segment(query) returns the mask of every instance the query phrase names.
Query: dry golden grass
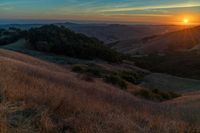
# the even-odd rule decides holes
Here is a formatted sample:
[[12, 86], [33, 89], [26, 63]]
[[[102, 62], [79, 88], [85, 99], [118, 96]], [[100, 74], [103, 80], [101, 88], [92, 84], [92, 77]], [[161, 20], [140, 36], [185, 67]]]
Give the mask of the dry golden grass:
[[[47, 133], [65, 132], [88, 133], [173, 133], [177, 132], [179, 133], [190, 132], [188, 127], [192, 125], [186, 121], [184, 121], [178, 116], [178, 112], [172, 112], [169, 107], [160, 105], [159, 103], [153, 103], [139, 99], [126, 92], [107, 84], [98, 79], [92, 82], [88, 82], [76, 77], [78, 76], [69, 70], [60, 66], [42, 61], [25, 55], [14, 52], [4, 50], [0, 50], [0, 93], [3, 98], [1, 105], [0, 129], [1, 133], [17, 132], [24, 133], [38, 132]], [[29, 109], [36, 110], [37, 114], [33, 116], [26, 118], [20, 126], [14, 128], [9, 121], [9, 112], [23, 111], [25, 109]], [[191, 127], [195, 131], [200, 131], [197, 127]], [[37, 123], [37, 127], [33, 126], [33, 122]]]

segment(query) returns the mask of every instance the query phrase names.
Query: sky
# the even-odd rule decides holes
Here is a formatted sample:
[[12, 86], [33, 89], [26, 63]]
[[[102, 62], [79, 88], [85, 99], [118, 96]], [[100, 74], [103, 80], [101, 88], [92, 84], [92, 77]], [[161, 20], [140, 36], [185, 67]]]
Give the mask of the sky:
[[25, 19], [30, 20], [28, 19], [43, 20], [79, 20], [92, 21], [119, 22], [140, 23], [163, 24], [183, 24], [185, 19], [189, 20], [190, 24], [200, 24], [200, 0], [0, 0], [0, 21], [4, 19], [10, 19], [8, 20], [17, 19]]

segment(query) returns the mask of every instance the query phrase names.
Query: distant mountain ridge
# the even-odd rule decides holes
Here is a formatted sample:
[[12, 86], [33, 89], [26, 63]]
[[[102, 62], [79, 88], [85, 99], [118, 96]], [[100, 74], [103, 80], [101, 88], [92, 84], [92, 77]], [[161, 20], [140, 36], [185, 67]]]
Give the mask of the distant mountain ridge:
[[187, 29], [179, 31], [166, 34], [159, 37], [154, 38], [151, 40], [146, 42], [147, 45], [144, 45], [141, 49], [141, 51], [153, 53], [151, 52], [160, 52], [158, 53], [167, 52], [176, 52], [187, 51], [193, 48], [198, 45], [200, 45], [200, 27], [194, 27], [196, 28]]
[[121, 52], [133, 54], [138, 53], [144, 54], [157, 53], [164, 53], [181, 52], [185, 52], [199, 49], [200, 41], [200, 28], [198, 25], [197, 27], [189, 28], [177, 31], [170, 32], [165, 34], [156, 35], [145, 38], [138, 40], [129, 40], [120, 42], [113, 46], [116, 49], [120, 51], [121, 49], [125, 49]]
[[[101, 23], [103, 24], [95, 23], [88, 23], [90, 24], [82, 23], [76, 23], [67, 22], [63, 23], [52, 23], [59, 26], [64, 26], [78, 33], [80, 33], [84, 34], [88, 36], [97, 38], [102, 41], [103, 41], [108, 44], [111, 43], [119, 41], [130, 40], [134, 39], [139, 39], [150, 36], [154, 34], [161, 34], [182, 29], [180, 26], [170, 25], [131, 25], [115, 24], [111, 24]], [[0, 25], [0, 28], [6, 28], [13, 27], [23, 29], [23, 30], [32, 28], [36, 27], [40, 27], [46, 24], [9, 24], [7, 25]]]

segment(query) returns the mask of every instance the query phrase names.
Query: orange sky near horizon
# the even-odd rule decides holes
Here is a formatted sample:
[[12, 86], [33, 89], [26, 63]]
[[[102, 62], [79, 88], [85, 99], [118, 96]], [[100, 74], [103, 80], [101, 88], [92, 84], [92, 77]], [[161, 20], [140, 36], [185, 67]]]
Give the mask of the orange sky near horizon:
[[[200, 24], [200, 0], [0, 0], [0, 19], [19, 19], [50, 20], [66, 20], [93, 21], [97, 22], [101, 21], [108, 22], [122, 22], [126, 23], [149, 24], [160, 24], [189, 25], [195, 25]], [[187, 19], [187, 24], [183, 21]]]

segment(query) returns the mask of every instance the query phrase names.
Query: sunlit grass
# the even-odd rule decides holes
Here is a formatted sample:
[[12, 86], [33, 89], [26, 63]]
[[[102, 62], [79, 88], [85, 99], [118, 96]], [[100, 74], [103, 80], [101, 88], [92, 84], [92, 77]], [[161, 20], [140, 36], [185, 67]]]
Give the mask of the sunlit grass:
[[[139, 99], [126, 92], [104, 82], [98, 79], [94, 82], [89, 82], [81, 80], [77, 77], [77, 75], [69, 70], [54, 64], [49, 63], [27, 56], [10, 51], [0, 50], [0, 74], [1, 72], [0, 81], [1, 89], [5, 98], [3, 102], [0, 105], [4, 112], [20, 112], [28, 108], [37, 111], [36, 117], [30, 117], [25, 120], [23, 125], [21, 125], [17, 128], [10, 125], [9, 116], [1, 117], [5, 119], [0, 121], [1, 130], [11, 132], [15, 130], [20, 133], [27, 132], [27, 130], [34, 131], [32, 125], [28, 124], [37, 120], [38, 124], [37, 130], [44, 133], [66, 131], [72, 132], [91, 133], [101, 132], [110, 133], [122, 132], [131, 133], [134, 131], [139, 133], [152, 132], [156, 132], [161, 133], [174, 131], [175, 132], [183, 132], [198, 131], [198, 127], [194, 124], [191, 126], [189, 122], [182, 120], [178, 112], [172, 109], [170, 106], [166, 105], [158, 104]], [[1, 115], [4, 115], [1, 110]]]

